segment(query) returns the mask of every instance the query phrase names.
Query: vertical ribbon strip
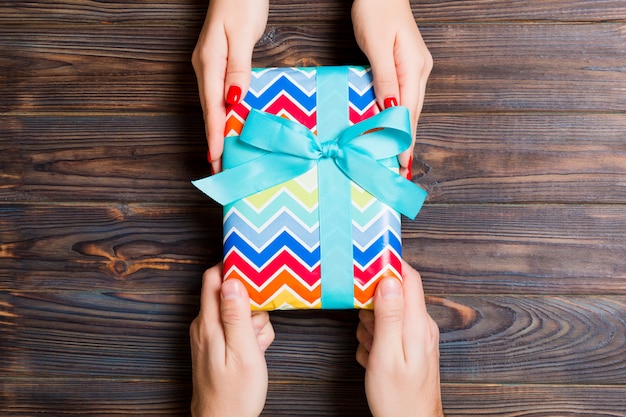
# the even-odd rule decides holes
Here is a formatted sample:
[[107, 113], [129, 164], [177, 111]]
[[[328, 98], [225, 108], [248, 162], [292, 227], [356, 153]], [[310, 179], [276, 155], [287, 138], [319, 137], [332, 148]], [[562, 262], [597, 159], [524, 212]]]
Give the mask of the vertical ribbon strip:
[[317, 134], [322, 148], [328, 156], [319, 160], [318, 168], [319, 222], [321, 266], [322, 309], [348, 309], [354, 307], [354, 283], [353, 258], [351, 181], [339, 170], [332, 158], [332, 152], [336, 152], [337, 146], [336, 142], [341, 132], [349, 126], [348, 69], [344, 67], [333, 68], [320, 66], [317, 71]]

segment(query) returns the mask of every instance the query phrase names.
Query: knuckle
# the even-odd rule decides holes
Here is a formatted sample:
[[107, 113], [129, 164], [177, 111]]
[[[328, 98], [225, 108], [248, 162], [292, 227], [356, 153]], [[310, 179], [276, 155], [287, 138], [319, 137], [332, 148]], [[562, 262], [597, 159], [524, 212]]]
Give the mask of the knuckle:
[[384, 74], [376, 79], [376, 86], [379, 90], [381, 94], [385, 95], [385, 93], [392, 93], [397, 87], [397, 79], [394, 74]]
[[440, 333], [440, 329], [438, 325], [433, 318], [429, 318], [429, 328], [431, 336], [434, 342], [437, 344], [439, 343]]
[[376, 317], [376, 321], [381, 322], [388, 324], [393, 324], [402, 323], [403, 318], [402, 313], [402, 307], [394, 305], [390, 306], [383, 311], [379, 311]]
[[194, 69], [197, 72], [203, 67], [206, 60], [206, 57], [205, 48], [197, 44], [192, 53], [191, 62]]
[[222, 307], [222, 321], [225, 326], [238, 326], [243, 321], [238, 312], [236, 306], [230, 306], [226, 302]]
[[432, 70], [434, 65], [432, 55], [428, 50], [425, 50], [422, 55], [418, 57], [418, 62], [416, 62], [417, 66], [421, 71], [419, 71], [422, 78], [429, 76]]

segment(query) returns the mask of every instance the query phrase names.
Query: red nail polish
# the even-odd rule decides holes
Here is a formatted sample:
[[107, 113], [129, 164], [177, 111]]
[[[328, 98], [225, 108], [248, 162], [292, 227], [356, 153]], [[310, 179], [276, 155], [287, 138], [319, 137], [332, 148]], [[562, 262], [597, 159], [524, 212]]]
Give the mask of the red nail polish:
[[391, 107], [394, 107], [398, 105], [397, 99], [394, 97], [388, 97], [384, 99], [384, 108], [387, 109]]
[[411, 181], [412, 181], [413, 176], [412, 172], [413, 156], [410, 156], [409, 162], [408, 165], [407, 179]]
[[236, 85], [231, 85], [228, 90], [226, 97], [226, 103], [230, 105], [238, 104], [241, 99], [242, 91], [240, 87]]

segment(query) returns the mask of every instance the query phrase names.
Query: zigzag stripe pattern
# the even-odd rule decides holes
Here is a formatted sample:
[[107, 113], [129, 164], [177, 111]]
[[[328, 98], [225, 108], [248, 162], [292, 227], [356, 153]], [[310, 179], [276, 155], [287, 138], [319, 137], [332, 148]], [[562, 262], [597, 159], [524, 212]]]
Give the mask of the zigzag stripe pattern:
[[[299, 177], [224, 207], [224, 270], [226, 279], [241, 279], [249, 292], [252, 309], [321, 309], [321, 291], [317, 172], [316, 167]], [[379, 280], [387, 276], [401, 277], [401, 222], [398, 214], [353, 183], [352, 188], [352, 222], [354, 286], [354, 308], [371, 308], [374, 289]], [[282, 68], [253, 70], [250, 88], [243, 101], [228, 110], [225, 135], [239, 135], [251, 108], [263, 110], [301, 123], [316, 133], [316, 69]], [[370, 68], [350, 67], [349, 72], [349, 123], [355, 124], [377, 113]]]

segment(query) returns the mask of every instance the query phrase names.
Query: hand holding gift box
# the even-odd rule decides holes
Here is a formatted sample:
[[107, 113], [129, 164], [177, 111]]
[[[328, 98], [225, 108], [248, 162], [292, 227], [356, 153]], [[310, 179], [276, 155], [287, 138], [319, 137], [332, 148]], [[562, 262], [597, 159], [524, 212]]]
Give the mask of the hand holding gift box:
[[223, 172], [193, 183], [224, 206], [224, 279], [238, 278], [246, 285], [254, 309], [315, 308], [370, 308], [376, 283], [384, 276], [401, 277], [400, 212], [414, 219], [426, 196], [425, 191], [397, 174], [397, 155], [410, 147], [412, 139], [408, 109], [396, 106], [378, 114], [372, 89], [371, 70], [361, 67], [254, 69], [250, 89], [243, 101], [230, 109], [227, 120]]

